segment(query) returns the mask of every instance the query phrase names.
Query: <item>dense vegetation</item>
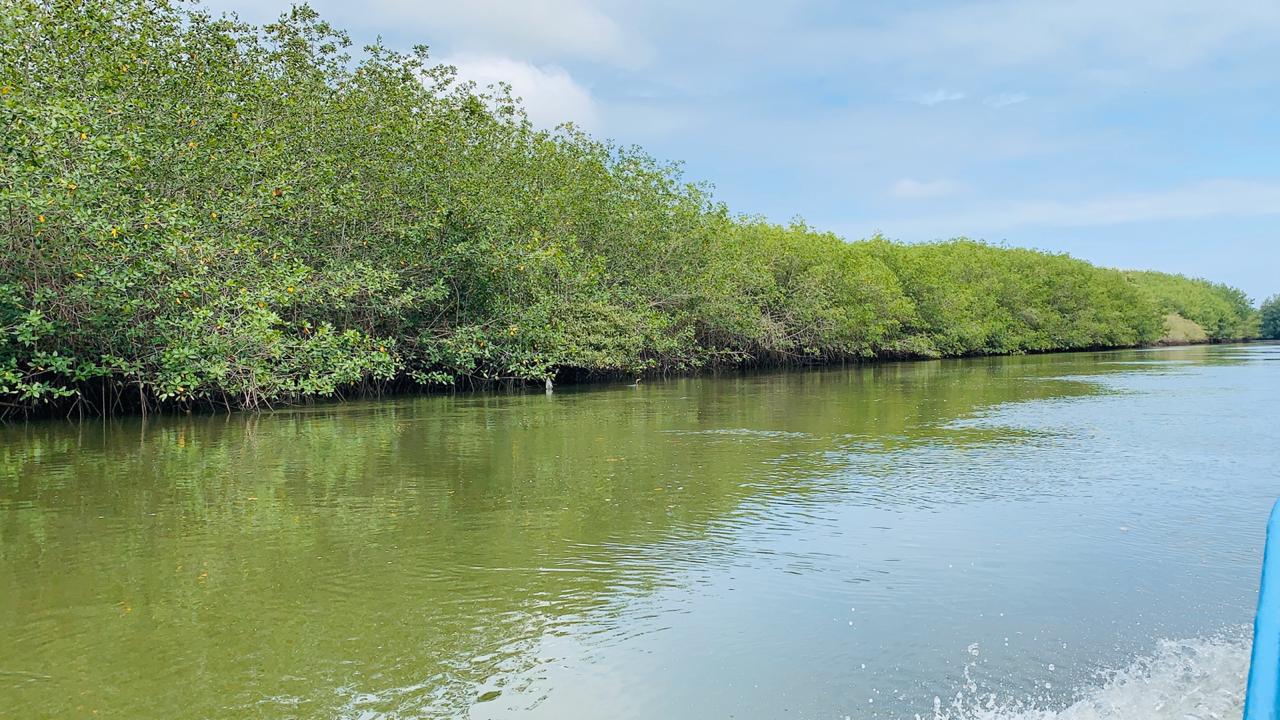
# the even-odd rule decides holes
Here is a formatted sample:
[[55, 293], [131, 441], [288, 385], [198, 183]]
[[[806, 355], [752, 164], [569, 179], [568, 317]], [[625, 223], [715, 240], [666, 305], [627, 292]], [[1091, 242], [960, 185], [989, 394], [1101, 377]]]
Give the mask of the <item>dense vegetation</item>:
[[1210, 339], [1220, 340], [1253, 337], [1258, 333], [1257, 316], [1249, 297], [1239, 290], [1225, 285], [1190, 279], [1182, 276], [1153, 272], [1134, 272], [1129, 275], [1149, 299], [1166, 313], [1175, 314], [1194, 322], [1204, 329]]
[[507, 90], [479, 90], [429, 62], [424, 48], [407, 55], [372, 46], [354, 62], [346, 38], [304, 7], [261, 29], [152, 0], [0, 0], [0, 234], [0, 400], [9, 411], [58, 406], [107, 412], [163, 403], [252, 407], [364, 389], [691, 369], [715, 365], [1020, 352], [1145, 344], [1161, 340], [1166, 316], [1174, 313], [1202, 325], [1212, 340], [1249, 336], [1255, 313], [1238, 290], [1185, 278], [1101, 269], [1062, 255], [995, 247], [971, 241], [906, 246], [879, 238], [851, 243], [806, 227], [733, 216], [701, 186], [684, 182], [677, 168], [565, 127], [549, 133], [533, 129]]
[[1262, 303], [1260, 314], [1260, 337], [1271, 339], [1280, 339], [1280, 295], [1273, 295]]

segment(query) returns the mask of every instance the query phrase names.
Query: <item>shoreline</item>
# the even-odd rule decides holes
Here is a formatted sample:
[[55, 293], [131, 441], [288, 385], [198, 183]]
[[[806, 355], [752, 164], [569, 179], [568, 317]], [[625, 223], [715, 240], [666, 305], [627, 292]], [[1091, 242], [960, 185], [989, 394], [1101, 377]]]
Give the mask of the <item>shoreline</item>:
[[[134, 406], [123, 412], [91, 414], [78, 412], [74, 404], [67, 410], [19, 413], [0, 418], [0, 425], [14, 425], [48, 421], [77, 423], [85, 421], [178, 416], [247, 415], [257, 416], [300, 409], [342, 405], [356, 402], [442, 395], [517, 394], [536, 394], [544, 387], [541, 380], [502, 380], [468, 383], [463, 379], [451, 386], [427, 386], [391, 381], [379, 388], [358, 388], [351, 392], [334, 396], [306, 396], [292, 402], [284, 402], [263, 408], [248, 408], [202, 403], [191, 403], [186, 407], [167, 402], [143, 411]], [[1068, 354], [1103, 353], [1214, 345], [1243, 345], [1277, 343], [1278, 339], [1251, 338], [1228, 340], [1184, 340], [1172, 339], [1144, 345], [1087, 347], [1024, 351], [1015, 353], [977, 353], [936, 357], [912, 355], [822, 360], [805, 363], [768, 362], [746, 362], [734, 365], [711, 365], [688, 371], [651, 371], [638, 374], [622, 372], [581, 374], [558, 380], [549, 394], [560, 388], [581, 391], [604, 388], [619, 381], [634, 378], [642, 380], [711, 377], [727, 375], [778, 372], [804, 372], [860, 365], [872, 366], [899, 363], [915, 363]]]

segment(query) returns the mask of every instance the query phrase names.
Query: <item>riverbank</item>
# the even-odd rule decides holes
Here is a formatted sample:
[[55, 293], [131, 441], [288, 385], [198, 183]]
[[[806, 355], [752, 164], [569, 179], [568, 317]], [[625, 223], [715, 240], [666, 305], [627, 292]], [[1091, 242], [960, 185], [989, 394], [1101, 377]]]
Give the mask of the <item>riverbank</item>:
[[[173, 312], [136, 314], [129, 333], [86, 332], [84, 314], [56, 319], [61, 305], [44, 306], [39, 291], [24, 299], [21, 288], [12, 285], [0, 366], [0, 418], [265, 409], [320, 400], [442, 390], [465, 390], [530, 384], [547, 385], [752, 367], [808, 367], [855, 362], [1008, 355], [1236, 341], [1256, 326], [1256, 312], [1232, 289], [1202, 281], [1154, 273], [1123, 273], [1069, 258], [962, 241], [908, 246], [880, 239], [850, 243], [833, 239], [812, 269], [857, 256], [832, 283], [853, 283], [874, 270], [883, 284], [880, 298], [855, 297], [841, 301], [789, 291], [784, 302], [738, 297], [736, 306], [719, 302], [714, 312], [687, 309], [656, 313], [647, 320], [670, 331], [666, 334], [600, 324], [619, 308], [595, 306], [571, 326], [560, 321], [550, 328], [511, 323], [506, 333], [491, 330], [512, 317], [490, 318], [482, 325], [443, 323], [430, 331], [401, 322], [370, 335], [366, 321], [338, 327], [331, 321], [298, 319], [335, 311], [295, 290], [281, 306], [260, 305], [235, 318], [252, 326], [231, 328], [213, 312], [226, 298], [188, 298]], [[777, 298], [778, 288], [801, 286], [784, 267], [795, 259], [784, 249], [757, 249]], [[452, 308], [428, 303], [415, 311], [440, 313]], [[528, 314], [532, 308], [511, 306], [505, 312]], [[234, 273], [223, 283], [242, 283]]]
[[[999, 359], [1033, 356], [1076, 355], [1217, 345], [1240, 345], [1276, 343], [1267, 339], [1241, 339], [1190, 341], [1162, 338], [1159, 342], [1138, 346], [1114, 347], [1087, 347], [998, 354], [978, 353], [944, 357], [905, 356], [816, 361], [805, 364], [788, 364], [763, 362], [701, 367], [695, 370], [669, 371], [651, 370], [639, 373], [609, 372], [560, 374], [549, 389], [545, 383], [531, 380], [486, 380], [464, 379], [453, 385], [421, 385], [392, 381], [375, 385], [358, 386], [330, 396], [313, 396], [251, 409], [236, 407], [227, 403], [158, 403], [145, 405], [130, 405], [127, 396], [121, 396], [117, 407], [105, 415], [125, 419], [131, 417], [200, 416], [283, 411], [301, 408], [338, 408], [345, 404], [373, 401], [400, 402], [418, 397], [521, 394], [570, 389], [576, 391], [605, 390], [623, 382], [634, 388], [658, 381], [751, 377], [790, 372], [821, 372], [853, 367], [875, 367], [953, 360]], [[21, 420], [59, 419], [80, 420], [105, 414], [91, 414], [90, 408], [73, 405], [59, 409], [49, 406], [29, 410], [20, 415]], [[20, 418], [16, 416], [6, 418], [10, 423]], [[0, 424], [4, 424], [6, 417], [0, 417]]]
[[808, 365], [890, 358], [996, 355], [1155, 344], [1165, 335], [1165, 317], [1176, 312], [1215, 341], [1256, 335], [1257, 312], [1239, 289], [1175, 275], [1101, 268], [1071, 257], [964, 240], [906, 245], [880, 237], [850, 242], [797, 221], [785, 226], [731, 212], [673, 165], [569, 128], [535, 131], [510, 95], [459, 83], [453, 68], [381, 48], [354, 61], [344, 55], [347, 37], [304, 7], [270, 28], [212, 21], [196, 8], [123, 0], [70, 5], [18, 0], [0, 30], [0, 121], [14, 139], [0, 147], [0, 185], [7, 203], [0, 236], [0, 415], [103, 414], [201, 408], [251, 409], [375, 392], [686, 372], [747, 365]]

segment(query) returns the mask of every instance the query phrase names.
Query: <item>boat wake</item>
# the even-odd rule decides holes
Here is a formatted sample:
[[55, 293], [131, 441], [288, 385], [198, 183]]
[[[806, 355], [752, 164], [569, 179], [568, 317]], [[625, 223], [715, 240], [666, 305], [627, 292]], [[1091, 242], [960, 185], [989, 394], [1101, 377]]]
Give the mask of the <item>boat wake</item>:
[[[1161, 641], [1151, 654], [1138, 659], [1128, 666], [1104, 674], [1098, 684], [1080, 689], [1073, 702], [1064, 708], [1054, 709], [1035, 701], [1012, 702], [993, 695], [983, 695], [973, 683], [949, 701], [936, 697], [932, 720], [1234, 720], [1241, 716], [1249, 659], [1250, 644], [1247, 634], [1242, 631], [1234, 634], [1180, 641]], [[918, 715], [916, 720], [930, 720]]]

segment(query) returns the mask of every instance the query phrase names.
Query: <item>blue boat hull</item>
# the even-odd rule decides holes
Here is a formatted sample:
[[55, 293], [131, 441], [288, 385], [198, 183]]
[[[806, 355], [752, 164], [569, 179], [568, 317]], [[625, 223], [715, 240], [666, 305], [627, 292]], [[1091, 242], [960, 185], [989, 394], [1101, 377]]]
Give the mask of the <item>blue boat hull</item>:
[[1280, 599], [1280, 501], [1273, 508], [1268, 524], [1257, 611], [1255, 620], [1251, 662], [1243, 716], [1244, 720], [1276, 720], [1280, 715]]

